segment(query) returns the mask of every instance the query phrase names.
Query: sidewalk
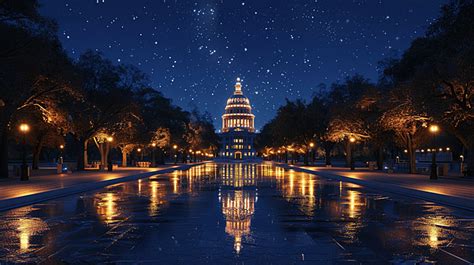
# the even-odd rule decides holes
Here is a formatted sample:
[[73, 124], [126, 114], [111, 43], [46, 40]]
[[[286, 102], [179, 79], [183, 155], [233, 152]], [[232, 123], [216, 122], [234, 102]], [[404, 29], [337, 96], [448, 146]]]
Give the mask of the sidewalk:
[[417, 198], [467, 210], [474, 211], [474, 180], [466, 179], [451, 179], [442, 177], [437, 180], [430, 180], [428, 175], [412, 174], [386, 173], [378, 171], [370, 171], [363, 169], [358, 169], [351, 171], [346, 168], [331, 168], [308, 166], [294, 166], [283, 164], [277, 164], [278, 166], [314, 174], [320, 176], [352, 183], [361, 185], [370, 188], [401, 195]]
[[0, 181], [0, 211], [2, 211], [47, 200], [95, 189], [118, 183], [148, 177], [157, 174], [168, 173], [177, 169], [183, 170], [193, 166], [203, 164], [201, 163], [194, 164], [172, 165], [165, 165], [155, 168], [121, 168], [111, 172], [103, 171], [90, 171], [76, 172], [69, 174], [54, 174], [31, 177], [29, 181], [21, 181], [18, 179], [9, 179]]

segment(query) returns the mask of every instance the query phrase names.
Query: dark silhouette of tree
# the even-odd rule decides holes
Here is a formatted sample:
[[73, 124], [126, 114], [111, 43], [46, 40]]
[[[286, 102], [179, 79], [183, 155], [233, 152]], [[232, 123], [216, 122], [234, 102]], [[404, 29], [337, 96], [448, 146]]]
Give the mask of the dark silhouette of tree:
[[188, 150], [189, 149], [215, 155], [219, 144], [219, 136], [215, 133], [215, 129], [210, 114], [206, 113], [202, 114], [196, 109], [191, 112], [189, 124], [187, 126], [186, 140], [187, 144], [186, 146]]
[[410, 47], [403, 55], [399, 61], [386, 68], [385, 72], [394, 82], [396, 86], [409, 86], [414, 96], [413, 105], [419, 113], [425, 113], [436, 122], [441, 124], [443, 128], [456, 136], [463, 145], [467, 152], [467, 162], [470, 169], [474, 169], [474, 117], [474, 82], [472, 78], [474, 74], [474, 48], [472, 44], [474, 40], [474, 2], [467, 0], [454, 0], [442, 8], [442, 15], [429, 29], [426, 35], [413, 41]]
[[32, 107], [36, 108], [46, 115], [53, 112], [52, 108], [59, 99], [71, 95], [75, 95], [76, 91], [72, 88], [70, 79], [71, 69], [71, 64], [56, 37], [50, 34], [32, 34], [29, 30], [15, 24], [0, 22], [0, 36], [10, 36], [2, 39], [0, 43], [0, 90], [0, 177], [8, 177], [8, 140], [13, 129], [12, 124], [18, 111]]
[[72, 128], [71, 132], [79, 142], [78, 169], [83, 170], [87, 163], [87, 150], [89, 141], [93, 140], [101, 154], [101, 161], [105, 164], [107, 156], [104, 144], [108, 136], [114, 135], [114, 130], [118, 130], [123, 126], [127, 126], [124, 122], [132, 114], [133, 106], [133, 92], [130, 87], [121, 85], [121, 76], [120, 67], [114, 65], [97, 52], [87, 51], [80, 58], [76, 66], [79, 74], [80, 84], [80, 91], [83, 96], [76, 101], [67, 103], [68, 112], [71, 120]]

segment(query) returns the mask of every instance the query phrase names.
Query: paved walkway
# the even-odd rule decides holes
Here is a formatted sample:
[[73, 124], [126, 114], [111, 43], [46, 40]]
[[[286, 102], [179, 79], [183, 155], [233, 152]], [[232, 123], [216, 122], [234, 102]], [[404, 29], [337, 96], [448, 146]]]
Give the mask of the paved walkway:
[[386, 173], [378, 171], [369, 171], [365, 169], [358, 169], [351, 171], [345, 168], [331, 168], [308, 166], [292, 166], [284, 164], [280, 164], [280, 166], [315, 174], [321, 176], [340, 180], [357, 184], [382, 191], [418, 198], [443, 204], [474, 211], [474, 180], [470, 179], [463, 179], [441, 178], [437, 180], [430, 180], [428, 175], [411, 174]]
[[55, 174], [36, 176], [31, 177], [29, 181], [21, 181], [18, 179], [9, 179], [0, 181], [0, 211], [14, 208], [46, 200], [99, 188], [126, 181], [148, 177], [155, 174], [171, 172], [176, 169], [185, 169], [202, 163], [195, 164], [175, 165], [166, 165], [155, 168], [123, 168], [115, 170], [111, 172], [103, 171], [92, 171], [76, 172], [68, 174]]

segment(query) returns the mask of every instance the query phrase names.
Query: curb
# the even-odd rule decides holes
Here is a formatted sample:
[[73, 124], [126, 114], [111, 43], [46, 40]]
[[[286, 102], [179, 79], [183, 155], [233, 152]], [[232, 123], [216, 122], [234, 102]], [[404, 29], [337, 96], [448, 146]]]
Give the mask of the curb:
[[63, 188], [53, 190], [19, 197], [0, 200], [0, 212], [2, 212], [13, 209], [49, 200], [98, 189], [104, 188], [104, 187], [116, 184], [145, 178], [155, 175], [169, 173], [178, 170], [185, 170], [195, 166], [201, 165], [206, 163], [196, 163], [198, 164], [184, 165], [148, 172], [127, 176], [109, 180], [81, 184], [74, 186]]
[[300, 168], [282, 164], [274, 164], [277, 166], [286, 169], [291, 169], [296, 171], [303, 172], [323, 177], [329, 179], [337, 180], [351, 183], [366, 187], [381, 192], [386, 192], [398, 195], [400, 195], [432, 202], [469, 211], [474, 212], [474, 200], [463, 197], [456, 197], [424, 191], [409, 188], [393, 184], [372, 182], [352, 178], [330, 173]]

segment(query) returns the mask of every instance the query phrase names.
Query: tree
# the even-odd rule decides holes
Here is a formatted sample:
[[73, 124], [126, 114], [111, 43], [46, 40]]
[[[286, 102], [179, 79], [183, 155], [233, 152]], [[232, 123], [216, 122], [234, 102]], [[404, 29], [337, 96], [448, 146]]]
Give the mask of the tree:
[[200, 114], [198, 110], [196, 109], [191, 112], [190, 122], [188, 124], [186, 137], [187, 147], [192, 150], [196, 151], [200, 151], [202, 150], [206, 153], [210, 152], [215, 155], [218, 146], [219, 138], [215, 132], [215, 129], [213, 124], [212, 119], [209, 113]]
[[[76, 94], [69, 78], [71, 71], [69, 58], [65, 54], [57, 38], [47, 35], [32, 35], [28, 30], [0, 22], [0, 35], [10, 37], [3, 39], [0, 43], [0, 51], [7, 51], [0, 59], [0, 138], [0, 176], [8, 177], [8, 141], [12, 128], [12, 123], [20, 110], [35, 107], [46, 115], [54, 111], [50, 108], [56, 106], [53, 102], [65, 97]], [[18, 49], [19, 43], [28, 43], [22, 46]], [[34, 63], [31, 62], [34, 57]]]
[[[64, 137], [63, 135], [67, 130], [68, 125], [64, 113], [58, 113], [58, 109], [53, 107], [47, 108], [48, 112], [38, 110], [37, 108], [29, 107], [18, 112], [17, 116], [18, 120], [17, 124], [21, 121], [27, 122], [32, 128], [27, 136], [27, 143], [33, 146], [33, 154], [32, 169], [38, 169], [41, 154], [44, 147], [58, 149], [61, 144], [64, 144]], [[16, 137], [19, 137], [18, 133]], [[19, 141], [22, 139], [16, 139]]]
[[[66, 106], [72, 122], [72, 133], [78, 141], [80, 146], [80, 152], [78, 155], [78, 170], [83, 170], [87, 163], [87, 150], [89, 140], [93, 139], [97, 146], [100, 147], [106, 137], [103, 135], [113, 135], [115, 130], [127, 125], [126, 121], [129, 116], [134, 114], [130, 112], [134, 106], [133, 101], [134, 94], [129, 86], [121, 86], [121, 68], [114, 65], [101, 54], [93, 51], [86, 51], [79, 59], [76, 66], [78, 70], [81, 87], [82, 98], [73, 102], [69, 102]], [[101, 161], [106, 161], [106, 153], [99, 148], [101, 155]]]
[[467, 0], [454, 0], [442, 8], [442, 15], [429, 29], [426, 35], [413, 41], [410, 47], [403, 55], [401, 59], [390, 67], [386, 68], [385, 73], [391, 76], [396, 84], [409, 84], [414, 93], [414, 105], [418, 112], [425, 113], [441, 124], [443, 128], [452, 133], [460, 140], [467, 152], [466, 156], [468, 167], [472, 170], [474, 166], [474, 116], [474, 82], [472, 78], [474, 74], [474, 48], [472, 44], [474, 40], [474, 2]]
[[416, 173], [416, 162], [415, 151], [420, 145], [423, 139], [426, 135], [426, 129], [429, 119], [426, 114], [420, 113], [414, 108], [413, 98], [410, 94], [410, 89], [406, 87], [400, 87], [393, 90], [386, 99], [386, 109], [380, 118], [379, 123], [387, 130], [391, 130], [396, 136], [397, 142], [406, 149], [409, 161], [409, 169], [410, 173]]
[[159, 153], [158, 162], [160, 164], [164, 164], [164, 154], [163, 150], [168, 146], [170, 145], [171, 141], [171, 134], [168, 128], [164, 128], [160, 127], [153, 132], [152, 135], [151, 143], [155, 145], [158, 149]]
[[341, 84], [336, 83], [332, 85], [332, 90], [328, 97], [330, 106], [329, 110], [331, 114], [326, 139], [332, 142], [343, 142], [346, 154], [346, 162], [347, 166], [350, 164], [352, 153], [350, 138], [355, 138], [356, 141], [364, 141], [370, 138], [369, 129], [370, 124], [367, 119], [367, 116], [370, 104], [366, 103], [364, 95], [375, 89], [374, 85], [360, 75], [356, 75], [351, 77], [346, 78], [345, 82]]

